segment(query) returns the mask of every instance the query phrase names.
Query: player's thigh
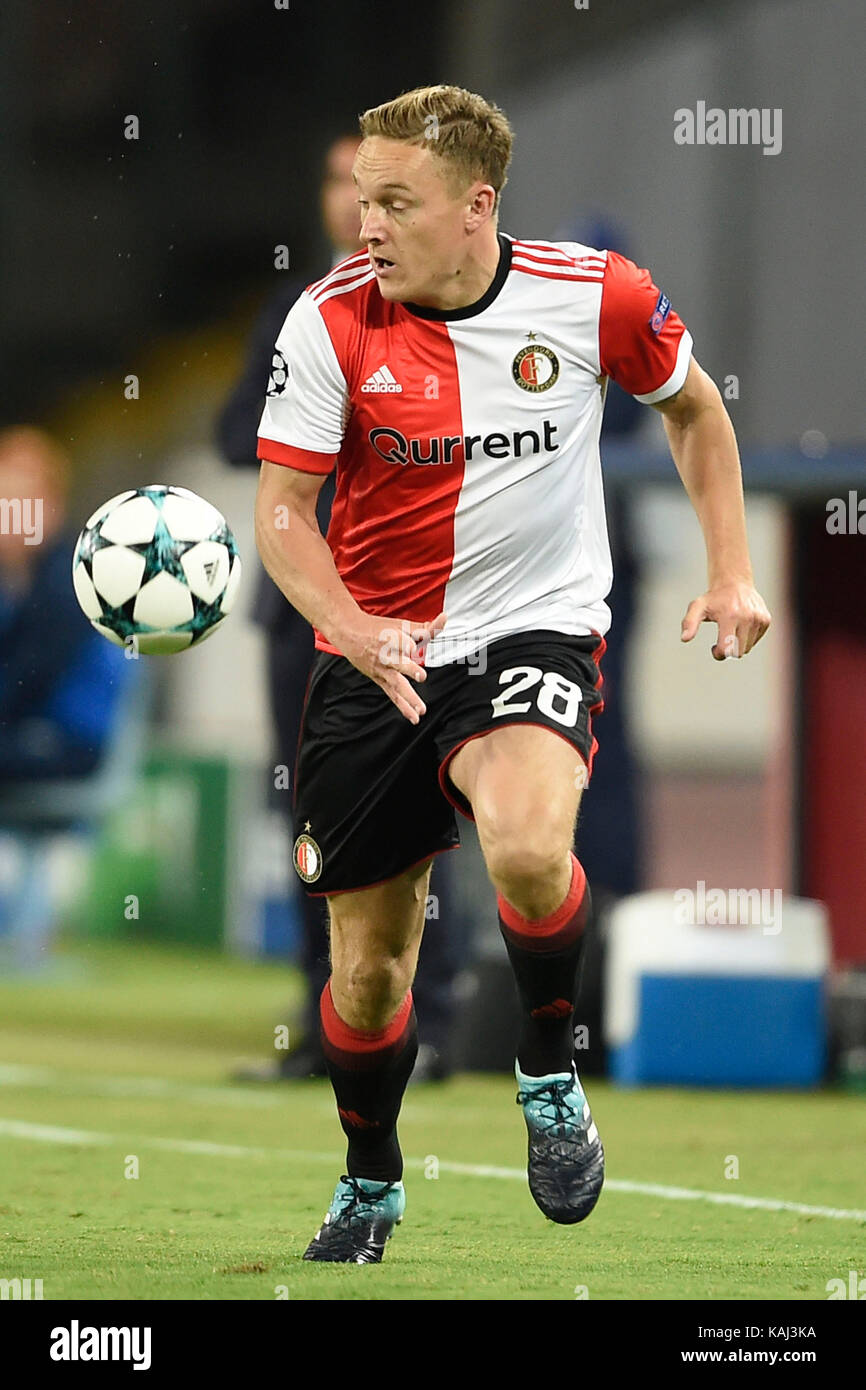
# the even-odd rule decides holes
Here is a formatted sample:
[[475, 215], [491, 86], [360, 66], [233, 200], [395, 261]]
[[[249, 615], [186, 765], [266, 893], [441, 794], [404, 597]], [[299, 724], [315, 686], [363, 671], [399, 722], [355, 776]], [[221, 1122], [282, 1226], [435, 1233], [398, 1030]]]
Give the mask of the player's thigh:
[[391, 702], [385, 692], [342, 657], [318, 653], [311, 673], [296, 765], [293, 811], [298, 833], [293, 854], [295, 869], [311, 893], [323, 895], [337, 903], [380, 885], [386, 885], [439, 852], [459, 844], [454, 811], [439, 786], [433, 709], [418, 727], [411, 725]]
[[485, 857], [498, 852], [518, 853], [527, 857], [556, 858], [572, 843], [587, 768], [575, 746], [548, 728], [526, 724], [504, 726], [471, 739], [456, 753], [449, 766], [449, 777], [471, 806]]
[[497, 879], [497, 868], [510, 876], [543, 875], [570, 850], [582, 791], [587, 783], [595, 746], [591, 720], [602, 708], [599, 661], [605, 645], [600, 634], [570, 635], [548, 630], [531, 630], [492, 642], [461, 681], [455, 673], [451, 701], [438, 738], [440, 784], [452, 803], [475, 820], [489, 873]]
[[372, 975], [396, 966], [414, 976], [424, 923], [432, 860], [429, 858], [384, 883], [354, 891], [328, 896], [332, 973], [341, 978]]

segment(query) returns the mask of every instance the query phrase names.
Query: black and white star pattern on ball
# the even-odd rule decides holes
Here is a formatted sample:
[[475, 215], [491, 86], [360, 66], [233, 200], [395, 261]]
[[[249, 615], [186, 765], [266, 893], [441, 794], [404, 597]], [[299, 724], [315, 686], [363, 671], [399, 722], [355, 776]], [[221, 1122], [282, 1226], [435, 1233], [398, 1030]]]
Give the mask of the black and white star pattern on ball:
[[77, 553], [78, 562], [84, 565], [88, 575], [92, 580], [92, 561], [96, 552], [114, 543], [102, 538], [98, 525], [83, 530], [78, 544]]
[[288, 364], [283, 354], [279, 349], [275, 349], [272, 359], [271, 371], [266, 393], [267, 397], [277, 397], [283, 394], [288, 384], [290, 374]]
[[[145, 567], [138, 585], [139, 591], [149, 581], [161, 573], [169, 574], [185, 585], [187, 578], [180, 559], [185, 553], [201, 543], [201, 539], [179, 540], [172, 537], [161, 515], [157, 519], [152, 539], [141, 542], [123, 542], [123, 548], [141, 555], [145, 561]], [[83, 533], [78, 559], [86, 565], [88, 574], [92, 576], [92, 562], [97, 551], [117, 545], [116, 541], [104, 538], [97, 526]], [[218, 530], [208, 539], [225, 540]], [[152, 495], [154, 506], [158, 508], [162, 499]]]
[[105, 636], [124, 644], [133, 639], [143, 654], [178, 652], [198, 643], [217, 630], [231, 610], [241, 575], [240, 559], [231, 529], [217, 508], [188, 489], [160, 484], [134, 489], [116, 497], [92, 515], [78, 539], [73, 560], [72, 584], [85, 616]]
[[146, 583], [157, 575], [163, 573], [174, 577], [186, 584], [186, 575], [181, 562], [181, 557], [195, 546], [201, 544], [199, 540], [178, 540], [172, 537], [161, 515], [159, 515], [152, 540], [146, 543], [127, 543], [126, 547], [145, 557], [145, 568], [138, 588], [143, 588]]

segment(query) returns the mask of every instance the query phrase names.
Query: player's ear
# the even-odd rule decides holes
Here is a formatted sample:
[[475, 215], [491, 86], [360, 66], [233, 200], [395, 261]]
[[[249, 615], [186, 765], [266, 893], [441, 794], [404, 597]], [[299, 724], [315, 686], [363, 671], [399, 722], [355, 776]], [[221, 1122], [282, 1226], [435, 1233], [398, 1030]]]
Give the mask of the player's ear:
[[472, 231], [494, 215], [496, 206], [496, 193], [492, 186], [479, 181], [468, 188], [466, 196], [466, 222], [467, 230]]

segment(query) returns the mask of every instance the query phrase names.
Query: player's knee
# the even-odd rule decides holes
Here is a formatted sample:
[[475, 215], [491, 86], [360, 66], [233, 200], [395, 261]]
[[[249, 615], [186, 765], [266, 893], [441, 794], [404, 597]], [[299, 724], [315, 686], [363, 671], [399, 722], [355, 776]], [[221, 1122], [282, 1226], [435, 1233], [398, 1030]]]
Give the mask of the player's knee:
[[507, 898], [516, 891], [517, 893], [543, 883], [559, 873], [566, 851], [559, 836], [541, 834], [524, 824], [517, 832], [494, 836], [486, 848], [485, 855], [489, 875], [495, 886]]
[[411, 984], [411, 963], [403, 957], [371, 959], [357, 959], [341, 964], [335, 962], [332, 978], [332, 992], [338, 1012], [351, 1027], [371, 1031], [387, 1027], [399, 1009]]

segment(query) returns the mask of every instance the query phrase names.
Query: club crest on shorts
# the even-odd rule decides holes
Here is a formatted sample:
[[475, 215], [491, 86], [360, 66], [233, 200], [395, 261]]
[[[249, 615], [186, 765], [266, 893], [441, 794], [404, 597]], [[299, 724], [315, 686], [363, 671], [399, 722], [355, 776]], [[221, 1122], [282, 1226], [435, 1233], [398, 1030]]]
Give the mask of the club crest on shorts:
[[303, 833], [296, 838], [293, 850], [293, 860], [296, 871], [303, 881], [308, 883], [318, 880], [322, 870], [322, 853], [316, 841], [307, 833]]
[[558, 359], [552, 349], [543, 344], [533, 342], [530, 346], [521, 349], [515, 356], [512, 363], [512, 375], [514, 380], [522, 389], [535, 393], [541, 392], [551, 388], [558, 378], [560, 367]]

